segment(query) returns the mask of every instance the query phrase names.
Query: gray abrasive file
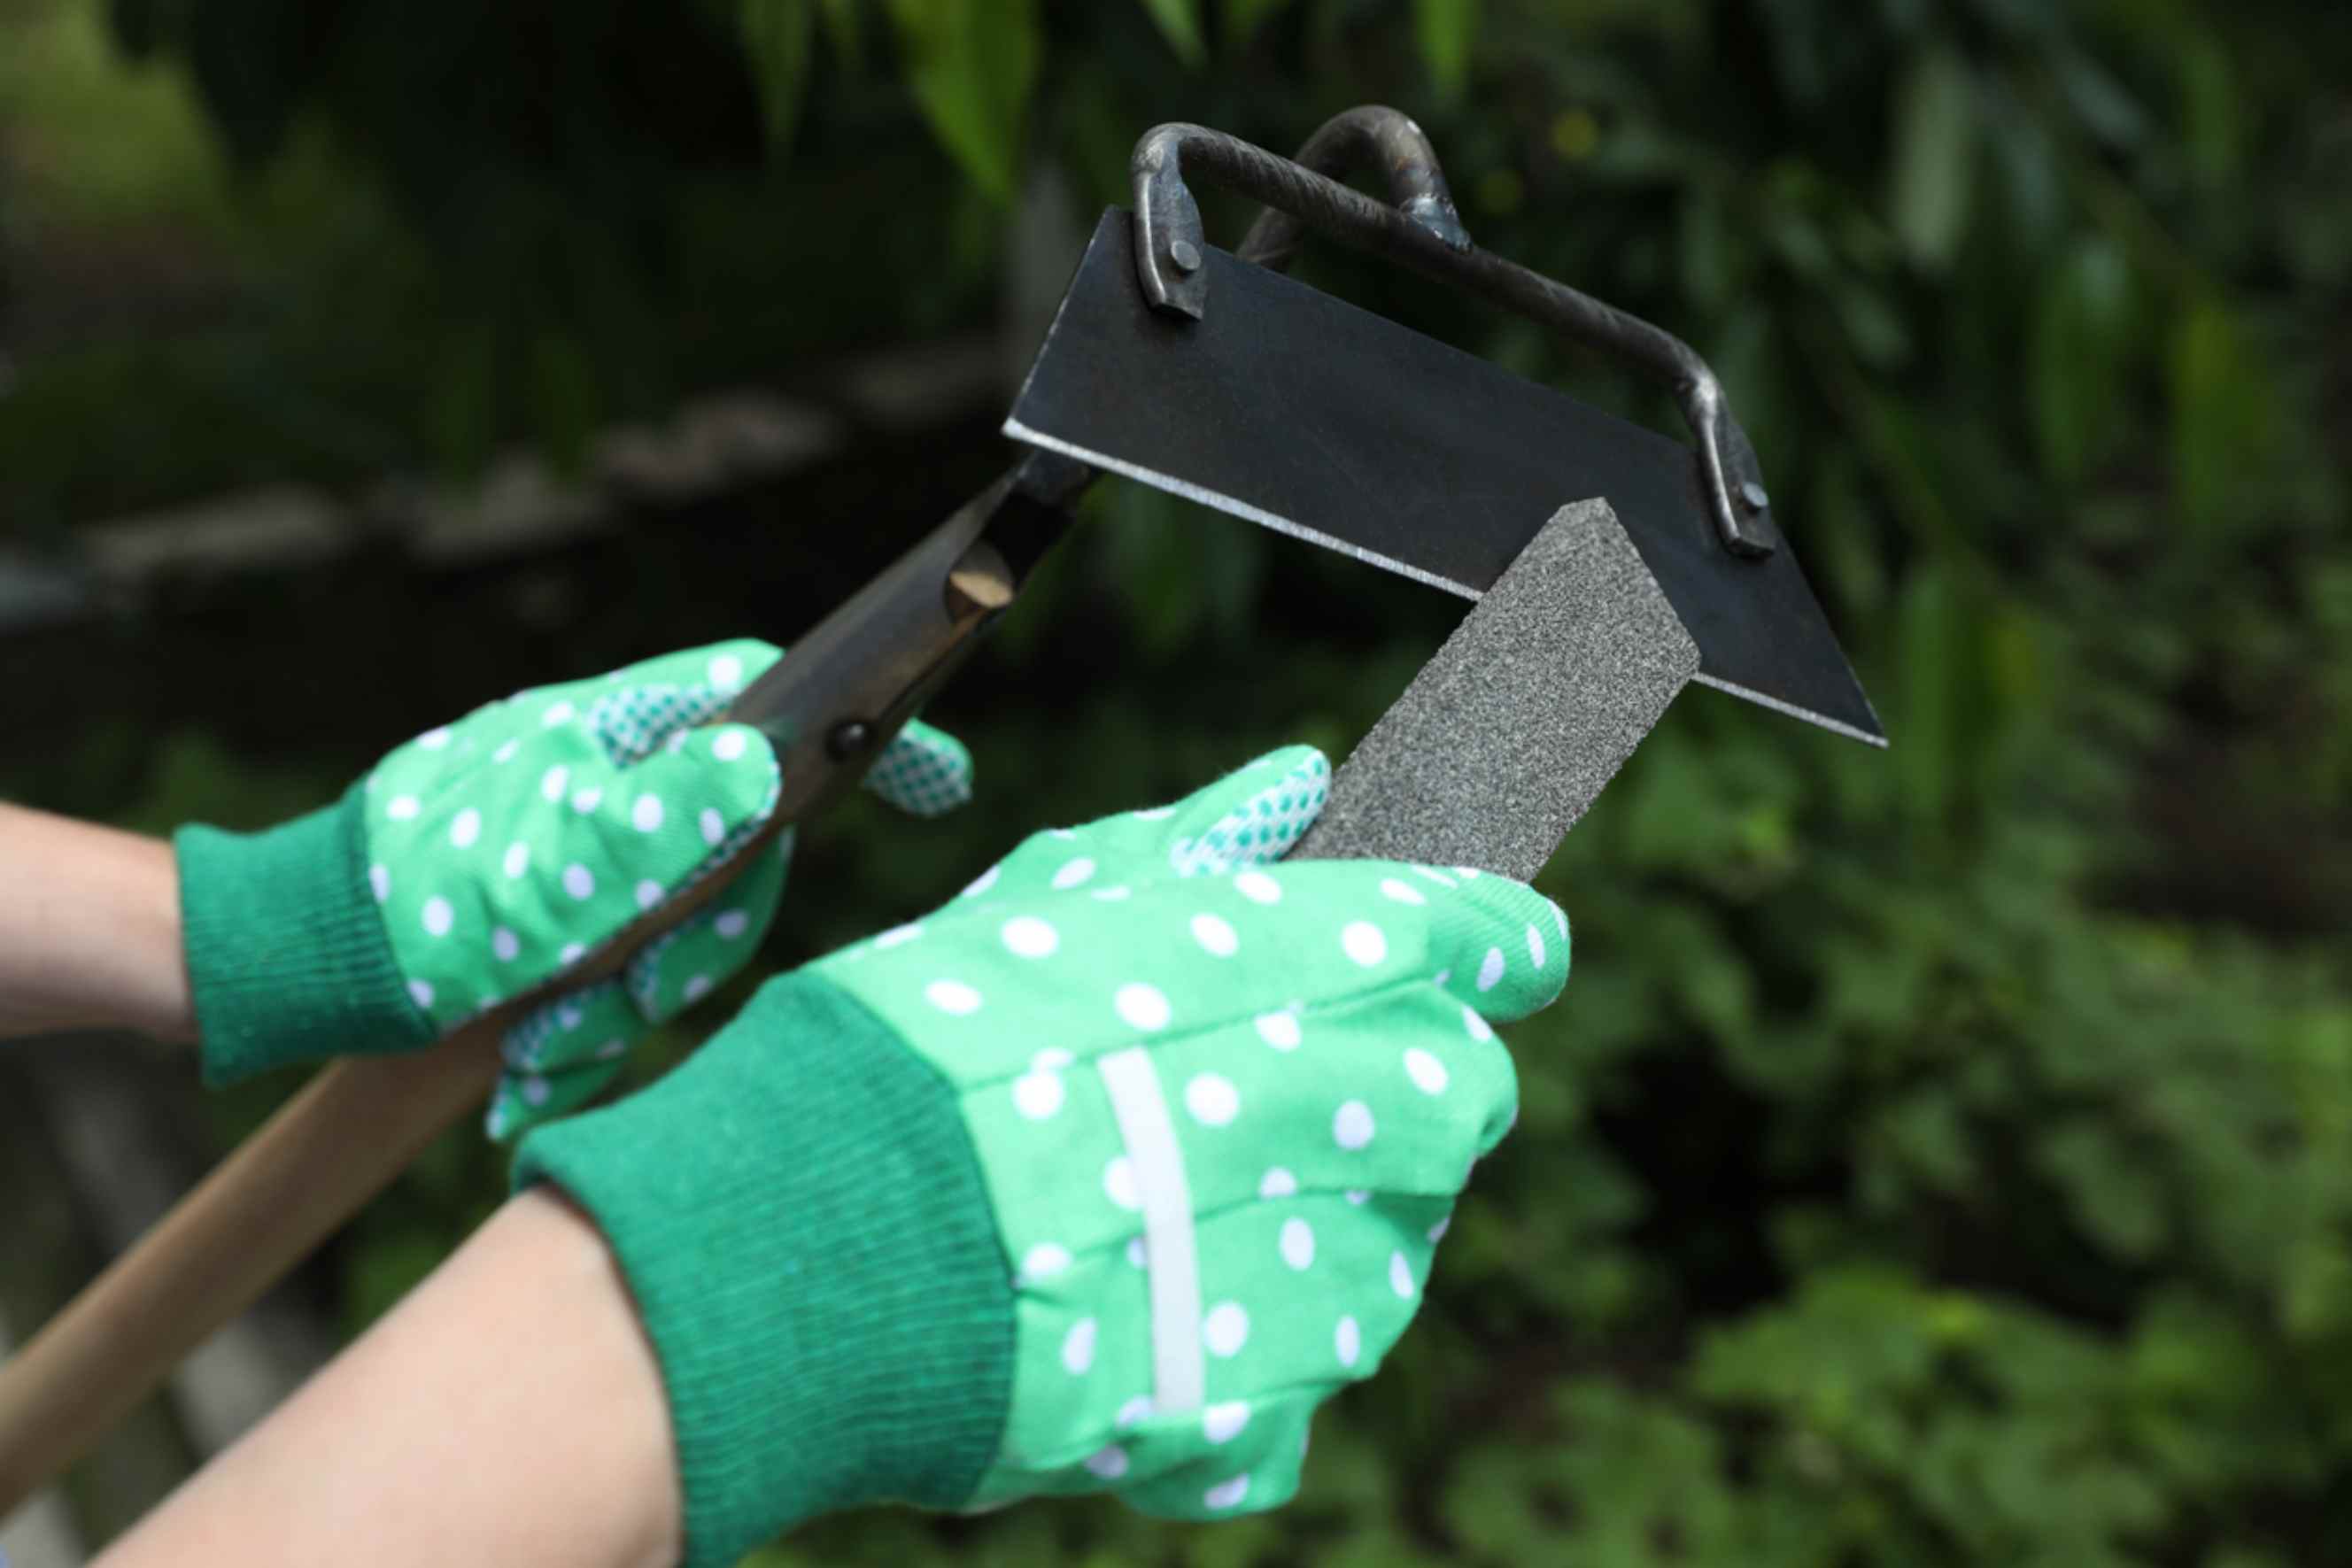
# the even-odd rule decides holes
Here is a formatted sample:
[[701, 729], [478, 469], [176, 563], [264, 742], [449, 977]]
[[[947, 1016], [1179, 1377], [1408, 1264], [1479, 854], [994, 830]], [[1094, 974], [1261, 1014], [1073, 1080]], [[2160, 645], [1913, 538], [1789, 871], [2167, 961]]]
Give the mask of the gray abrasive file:
[[1526, 547], [1334, 775], [1329, 803], [1293, 857], [1396, 859], [1477, 868], [1525, 880], [1532, 878], [1699, 667], [1700, 652], [1606, 501], [1594, 499], [1564, 506]]

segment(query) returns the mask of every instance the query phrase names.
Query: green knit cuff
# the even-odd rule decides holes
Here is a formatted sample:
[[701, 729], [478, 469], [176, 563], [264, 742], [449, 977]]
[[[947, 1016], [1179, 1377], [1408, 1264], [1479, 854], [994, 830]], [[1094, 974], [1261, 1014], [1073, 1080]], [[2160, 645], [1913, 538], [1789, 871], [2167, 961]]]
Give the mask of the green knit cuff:
[[1014, 1329], [1011, 1270], [997, 1237], [980, 1166], [950, 1088], [860, 1004], [804, 972], [772, 982], [688, 1064], [631, 1100], [534, 1131], [520, 1148], [513, 1182], [554, 1181], [593, 1215], [622, 1263], [663, 1369], [678, 1449], [689, 1568], [719, 1568], [796, 1523], [820, 1513], [883, 1500], [948, 1509], [966, 1503], [998, 1448], [1011, 1392]]
[[436, 1032], [410, 999], [368, 888], [360, 786], [336, 805], [257, 834], [235, 834], [199, 825], [184, 826], [175, 836], [185, 953], [200, 1032], [204, 1079], [215, 1086], [289, 1063], [336, 1055], [395, 1051], [429, 1043]]

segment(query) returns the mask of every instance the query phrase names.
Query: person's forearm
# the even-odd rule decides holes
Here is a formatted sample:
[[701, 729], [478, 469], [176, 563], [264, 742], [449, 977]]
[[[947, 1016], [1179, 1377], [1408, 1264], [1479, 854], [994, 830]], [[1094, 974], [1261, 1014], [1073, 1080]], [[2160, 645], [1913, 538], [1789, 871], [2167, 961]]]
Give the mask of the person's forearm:
[[17, 1035], [76, 1028], [130, 1027], [165, 1040], [194, 1040], [195, 1032], [181, 938], [177, 871], [171, 845], [161, 841], [0, 804], [0, 1034]]
[[626, 1288], [593, 1224], [546, 1188], [518, 1196], [410, 1297], [268, 1419], [194, 1478], [102, 1558], [99, 1568], [275, 1568], [332, 1563], [350, 1568], [411, 1568], [418, 1563], [507, 1568], [656, 1568], [677, 1560], [681, 1523], [669, 1423], [657, 1362], [641, 1330]]

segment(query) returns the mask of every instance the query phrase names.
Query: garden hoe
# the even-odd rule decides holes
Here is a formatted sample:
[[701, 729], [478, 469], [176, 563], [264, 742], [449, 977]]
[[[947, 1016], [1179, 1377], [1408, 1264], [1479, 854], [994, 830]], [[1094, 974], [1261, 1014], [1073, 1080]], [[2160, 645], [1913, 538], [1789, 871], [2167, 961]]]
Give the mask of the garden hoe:
[[[803, 818], [857, 779], [878, 749], [961, 664], [1068, 525], [1071, 503], [1101, 471], [1117, 472], [1475, 601], [1461, 625], [1335, 774], [1328, 807], [1295, 855], [1406, 858], [1531, 877], [1690, 678], [1882, 746], [1882, 729], [1775, 523], [1757, 460], [1706, 363], [1673, 335], [1473, 246], [1419, 129], [1397, 111], [1367, 107], [1337, 117], [1289, 161], [1195, 125], [1160, 126], [1135, 149], [1134, 210], [1105, 213], [1003, 430], [1029, 449], [1014, 466], [815, 627], [726, 716], [763, 727], [782, 761], [783, 795], [771, 829]], [[193, 1348], [347, 1219], [440, 1130], [482, 1099], [496, 1074], [503, 1027], [539, 998], [526, 996], [423, 1056], [347, 1061], [324, 1071], [4, 1367], [0, 1365], [0, 1515], [72, 1458]], [[1562, 332], [1664, 383], [1681, 405], [1692, 446], [1626, 423], [1281, 276], [1305, 229], [1368, 250]], [[1187, 177], [1230, 186], [1267, 207], [1234, 253], [1208, 245]], [[1391, 200], [1364, 196], [1329, 177], [1356, 167], [1378, 172]], [[675, 923], [695, 899], [659, 912]]]

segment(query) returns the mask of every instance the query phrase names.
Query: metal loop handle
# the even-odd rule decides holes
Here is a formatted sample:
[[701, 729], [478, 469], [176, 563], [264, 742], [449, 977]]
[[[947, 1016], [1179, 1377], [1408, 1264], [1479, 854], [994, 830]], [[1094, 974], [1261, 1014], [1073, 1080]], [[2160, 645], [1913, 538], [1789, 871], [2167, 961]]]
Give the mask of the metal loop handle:
[[1459, 287], [1631, 365], [1670, 389], [1696, 441], [1702, 481], [1722, 544], [1738, 555], [1762, 557], [1777, 547], [1768, 497], [1752, 445], [1730, 412], [1718, 378], [1694, 349], [1654, 324], [1478, 247], [1463, 232], [1433, 154], [1409, 119], [1392, 110], [1371, 110], [1346, 130], [1333, 131], [1330, 146], [1404, 148], [1409, 159], [1389, 165], [1420, 182], [1397, 207], [1375, 201], [1302, 164], [1205, 127], [1173, 121], [1147, 131], [1132, 153], [1137, 268], [1144, 298], [1154, 308], [1199, 319], [1205, 312], [1207, 292], [1201, 214], [1185, 180], [1186, 172], [1241, 193], [1295, 220], [1295, 226], [1262, 218], [1246, 239], [1286, 258], [1299, 227], [1311, 228], [1453, 286]]
[[[1383, 105], [1363, 105], [1334, 114], [1302, 143], [1293, 162], [1337, 182], [1357, 169], [1376, 169], [1386, 176], [1391, 204], [1453, 247], [1466, 248], [1469, 243], [1435, 153], [1420, 125], [1403, 112]], [[1290, 213], [1271, 205], [1263, 208], [1234, 253], [1243, 259], [1276, 270], [1286, 270], [1305, 235], [1305, 224]]]

